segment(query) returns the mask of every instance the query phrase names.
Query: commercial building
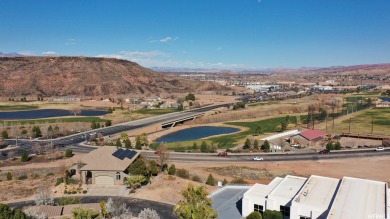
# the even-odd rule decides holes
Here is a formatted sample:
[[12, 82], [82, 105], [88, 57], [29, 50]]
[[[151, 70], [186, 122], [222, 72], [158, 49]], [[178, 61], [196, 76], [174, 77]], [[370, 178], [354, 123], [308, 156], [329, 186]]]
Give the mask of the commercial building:
[[292, 176], [289, 175], [284, 178], [277, 177], [267, 185], [260, 184], [256, 184], [243, 194], [242, 203], [242, 216], [245, 217], [254, 211], [258, 211], [262, 213], [266, 210], [272, 210], [279, 211], [283, 214], [285, 219], [313, 219], [317, 218], [332, 219], [389, 219], [389, 214], [390, 208], [388, 183], [376, 181], [348, 177], [344, 177], [342, 180], [338, 179], [313, 175], [307, 178]]

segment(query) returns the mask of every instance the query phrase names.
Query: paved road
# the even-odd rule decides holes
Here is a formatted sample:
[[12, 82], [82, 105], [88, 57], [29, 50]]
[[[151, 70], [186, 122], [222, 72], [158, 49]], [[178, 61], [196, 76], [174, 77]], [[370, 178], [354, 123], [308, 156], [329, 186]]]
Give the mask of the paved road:
[[[161, 218], [171, 219], [176, 219], [177, 217], [173, 212], [174, 206], [169, 204], [163, 203], [147, 200], [122, 197], [111, 197], [115, 203], [116, 202], [122, 203], [126, 203], [133, 213], [134, 216], [137, 216], [141, 210], [145, 208], [149, 208], [153, 209], [157, 211]], [[103, 200], [107, 202], [108, 196], [80, 196], [81, 203], [98, 203]], [[9, 206], [13, 208], [22, 208], [26, 206], [30, 206], [35, 205], [33, 201], [24, 201], [22, 202], [8, 203]], [[57, 202], [59, 198], [55, 198], [55, 202]]]
[[[165, 123], [170, 121], [179, 120], [183, 118], [199, 115], [207, 111], [217, 108], [230, 106], [232, 104], [217, 104], [196, 109], [178, 112], [155, 116], [153, 117], [137, 120], [127, 122], [108, 127], [101, 128], [79, 133], [63, 137], [58, 138], [51, 140], [34, 140], [18, 139], [17, 145], [21, 147], [16, 151], [20, 151], [20, 149], [31, 151], [31, 146], [35, 144], [45, 145], [52, 144], [53, 146], [58, 145], [68, 146], [73, 145], [74, 148], [79, 146], [78, 144], [87, 140], [88, 140], [91, 133], [100, 133], [106, 136], [120, 133], [124, 131], [128, 131], [145, 127], [155, 124], [161, 123]], [[17, 144], [15, 139], [14, 139], [7, 140], [8, 144], [13, 145]], [[1, 156], [0, 159], [7, 159], [7, 156]]]

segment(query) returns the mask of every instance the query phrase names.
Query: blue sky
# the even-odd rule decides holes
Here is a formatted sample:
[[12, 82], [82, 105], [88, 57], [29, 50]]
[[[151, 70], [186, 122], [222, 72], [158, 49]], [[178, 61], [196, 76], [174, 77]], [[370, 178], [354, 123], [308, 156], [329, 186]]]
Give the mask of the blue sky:
[[228, 69], [239, 68], [316, 67], [390, 62], [390, 0], [384, 0], [116, 0], [112, 1], [88, 0], [66, 0], [62, 1], [44, 0], [0, 0], [0, 51], [5, 53], [14, 52], [30, 55], [100, 56], [121, 58], [137, 62], [147, 67], [221, 68]]

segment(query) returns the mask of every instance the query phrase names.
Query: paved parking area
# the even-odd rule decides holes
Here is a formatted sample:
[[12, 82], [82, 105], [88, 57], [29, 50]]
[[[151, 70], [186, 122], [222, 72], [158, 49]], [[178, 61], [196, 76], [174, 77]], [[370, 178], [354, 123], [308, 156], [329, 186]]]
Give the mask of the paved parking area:
[[210, 195], [210, 197], [213, 201], [213, 207], [218, 213], [218, 218], [223, 219], [227, 218], [232, 219], [241, 219], [242, 217], [242, 209], [241, 211], [242, 200], [243, 194], [251, 187], [249, 186], [225, 186], [218, 191]]
[[89, 185], [87, 195], [100, 196], [127, 196], [129, 193], [129, 189], [122, 185]]

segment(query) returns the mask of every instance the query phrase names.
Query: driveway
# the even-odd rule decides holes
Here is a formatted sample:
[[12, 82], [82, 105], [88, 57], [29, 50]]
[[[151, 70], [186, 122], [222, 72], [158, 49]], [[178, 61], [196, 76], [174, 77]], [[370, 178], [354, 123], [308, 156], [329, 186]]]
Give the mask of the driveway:
[[122, 185], [99, 185], [93, 184], [88, 186], [88, 190], [87, 195], [94, 196], [128, 196], [129, 192], [129, 189]]

